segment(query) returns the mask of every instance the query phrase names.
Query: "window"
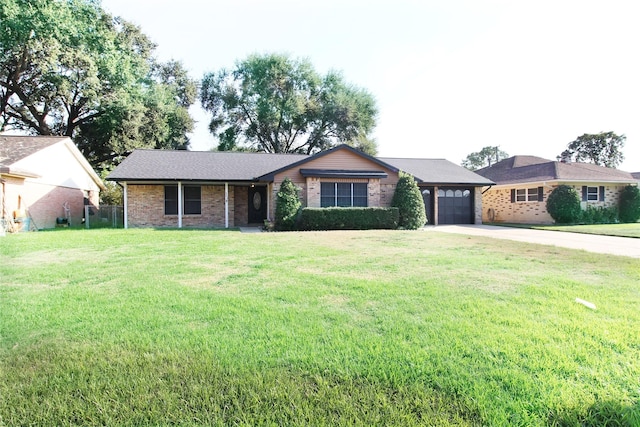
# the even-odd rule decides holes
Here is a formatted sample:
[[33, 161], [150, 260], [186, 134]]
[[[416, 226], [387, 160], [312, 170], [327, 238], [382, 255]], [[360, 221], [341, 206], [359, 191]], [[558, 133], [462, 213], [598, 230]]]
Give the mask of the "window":
[[178, 185], [168, 185], [164, 187], [165, 197], [164, 196], [165, 211], [165, 215], [178, 215]]
[[536, 187], [538, 188], [518, 189], [511, 189], [511, 202], [535, 202], [544, 200], [544, 192], [543, 187]]
[[598, 187], [587, 187], [587, 201], [598, 201]]
[[321, 182], [321, 207], [331, 207], [335, 206], [342, 207], [364, 207], [368, 206], [367, 199], [367, 183], [341, 183]]
[[184, 215], [197, 215], [201, 214], [201, 186], [186, 186], [183, 188], [184, 200]]
[[[187, 215], [197, 215], [201, 214], [201, 186], [183, 186], [183, 213]], [[165, 196], [164, 194], [165, 215], [178, 215], [178, 185], [168, 185], [164, 187]]]

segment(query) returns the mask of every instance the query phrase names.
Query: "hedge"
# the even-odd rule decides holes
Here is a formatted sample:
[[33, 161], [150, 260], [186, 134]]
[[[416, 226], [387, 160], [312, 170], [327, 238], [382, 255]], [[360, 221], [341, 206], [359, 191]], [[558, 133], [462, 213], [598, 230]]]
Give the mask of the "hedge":
[[328, 208], [303, 208], [300, 220], [300, 229], [305, 230], [353, 230], [376, 229], [396, 229], [398, 226], [399, 212], [398, 208], [389, 208], [369, 207], [365, 208], [353, 207], [346, 208], [334, 207]]

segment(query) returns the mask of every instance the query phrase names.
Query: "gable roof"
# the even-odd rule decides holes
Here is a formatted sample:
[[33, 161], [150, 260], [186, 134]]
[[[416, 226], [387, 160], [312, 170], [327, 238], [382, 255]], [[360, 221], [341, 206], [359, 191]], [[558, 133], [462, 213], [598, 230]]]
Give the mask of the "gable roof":
[[109, 174], [106, 180], [119, 181], [153, 181], [158, 180], [183, 181], [253, 181], [260, 176], [308, 157], [307, 155], [254, 153], [242, 152], [217, 152], [174, 150], [134, 150], [116, 169]]
[[[0, 135], [0, 173], [28, 178], [41, 178], [42, 171], [29, 171], [14, 167], [17, 162], [52, 146], [56, 144], [63, 144], [84, 170], [96, 184], [100, 189], [105, 190], [106, 188], [103, 182], [80, 151], [69, 137], [61, 136], [48, 136]], [[58, 167], [57, 159], [52, 159], [51, 167]]]
[[294, 163], [282, 167], [276, 170], [271, 171], [259, 177], [262, 180], [273, 180], [276, 174], [278, 174], [289, 169], [304, 165], [304, 164], [333, 153], [340, 150], [347, 150], [380, 166], [397, 173], [399, 171], [393, 166], [382, 161], [378, 158], [369, 155], [346, 144], [342, 144], [327, 150], [323, 151], [313, 155], [307, 156]]
[[67, 137], [53, 136], [31, 136], [9, 135], [0, 135], [0, 164], [6, 167], [10, 166], [20, 160], [60, 141], [67, 139]]
[[631, 183], [635, 181], [630, 173], [611, 168], [585, 163], [567, 163], [545, 159], [533, 156], [514, 156], [487, 167], [481, 169], [475, 172], [499, 184], [510, 184], [531, 182], [558, 181], [603, 182]]
[[447, 160], [443, 159], [396, 158], [381, 158], [379, 159], [397, 168], [412, 175], [421, 183], [430, 184], [471, 185], [490, 185], [494, 184], [492, 180], [479, 175], [474, 172]]

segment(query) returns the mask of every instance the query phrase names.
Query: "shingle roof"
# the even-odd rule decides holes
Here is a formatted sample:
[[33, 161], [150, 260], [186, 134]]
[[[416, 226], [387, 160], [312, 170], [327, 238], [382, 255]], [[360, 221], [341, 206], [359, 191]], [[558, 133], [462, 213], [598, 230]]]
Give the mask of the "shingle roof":
[[611, 168], [585, 163], [567, 163], [545, 159], [533, 156], [514, 156], [488, 167], [475, 171], [480, 175], [492, 180], [497, 184], [510, 184], [530, 182], [553, 181], [579, 181], [602, 182], [635, 182], [634, 178], [630, 173]]
[[398, 169], [408, 173], [412, 175], [422, 183], [443, 184], [448, 184], [489, 185], [493, 184], [492, 180], [479, 175], [463, 167], [444, 159], [394, 158], [380, 158], [378, 159], [393, 166]]
[[34, 136], [0, 135], [0, 165], [9, 166], [26, 157], [37, 152], [62, 140], [67, 139], [67, 137], [53, 136]]
[[[158, 150], [135, 150], [106, 178], [112, 181], [160, 181], [164, 180], [207, 181], [251, 181], [259, 178], [266, 181], [279, 171], [304, 164], [313, 157], [326, 155], [327, 151], [313, 156], [294, 154], [280, 154], [229, 152], [209, 152]], [[423, 183], [486, 185], [491, 185], [492, 181], [444, 159], [374, 158], [363, 153], [360, 153], [393, 170], [402, 170], [411, 174]], [[332, 151], [342, 147], [335, 147]]]
[[175, 150], [134, 150], [106, 179], [115, 181], [168, 180], [203, 181], [250, 181], [260, 176], [308, 157], [307, 155], [233, 152], [212, 152]]

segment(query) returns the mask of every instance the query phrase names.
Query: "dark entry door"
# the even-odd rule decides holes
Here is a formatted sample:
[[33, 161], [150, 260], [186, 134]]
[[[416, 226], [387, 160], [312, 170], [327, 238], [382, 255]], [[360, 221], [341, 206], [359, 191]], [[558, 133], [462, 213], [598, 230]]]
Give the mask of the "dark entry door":
[[438, 224], [472, 224], [474, 221], [473, 208], [474, 204], [473, 195], [473, 188], [446, 187], [438, 189]]
[[267, 217], [267, 208], [266, 187], [262, 186], [249, 187], [248, 198], [249, 196], [248, 205], [248, 223], [258, 223], [262, 224]]
[[422, 187], [424, 188], [420, 188], [422, 194], [423, 200], [425, 207], [425, 211], [427, 218], [427, 224], [434, 224], [433, 211], [434, 189], [433, 187], [426, 187], [428, 188]]

